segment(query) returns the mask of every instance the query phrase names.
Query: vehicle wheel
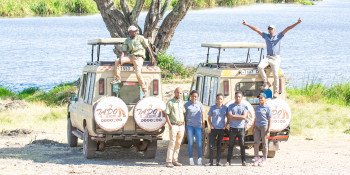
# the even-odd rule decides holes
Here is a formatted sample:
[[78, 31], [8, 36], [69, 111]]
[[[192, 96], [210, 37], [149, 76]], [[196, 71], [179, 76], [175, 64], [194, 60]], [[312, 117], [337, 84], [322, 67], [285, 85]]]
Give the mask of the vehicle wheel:
[[[210, 151], [209, 136], [209, 132], [207, 128], [205, 128], [205, 132], [204, 137], [202, 140], [202, 154], [204, 158], [209, 158]], [[214, 155], [215, 153], [217, 151], [214, 151]]]
[[76, 129], [76, 128], [72, 126], [71, 121], [71, 120], [69, 117], [67, 120], [67, 141], [69, 146], [72, 147], [76, 147], [78, 142], [78, 138], [71, 132]]
[[148, 143], [146, 150], [144, 152], [144, 156], [145, 158], [149, 158], [151, 159], [155, 158], [156, 154], [157, 146], [157, 140], [155, 140], [153, 141]]
[[276, 151], [268, 151], [267, 157], [270, 158], [274, 158], [276, 153]]
[[85, 126], [84, 130], [83, 141], [83, 154], [85, 158], [89, 159], [94, 157], [95, 155], [95, 153], [97, 149], [97, 142], [93, 141], [90, 136], [88, 132], [88, 130], [86, 126]]

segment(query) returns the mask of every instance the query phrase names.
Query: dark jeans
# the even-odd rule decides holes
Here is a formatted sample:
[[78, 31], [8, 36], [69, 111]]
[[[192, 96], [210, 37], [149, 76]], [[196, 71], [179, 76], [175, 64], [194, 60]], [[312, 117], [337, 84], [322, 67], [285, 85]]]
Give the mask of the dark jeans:
[[217, 156], [216, 160], [217, 163], [220, 162], [221, 152], [221, 146], [222, 140], [224, 136], [224, 129], [212, 129], [210, 134], [209, 141], [210, 150], [209, 154], [210, 158], [210, 163], [213, 163], [213, 155], [215, 144], [216, 139], [217, 141]]
[[237, 136], [238, 138], [239, 143], [240, 147], [242, 163], [244, 161], [246, 161], [245, 154], [245, 148], [244, 144], [245, 130], [244, 128], [230, 128], [229, 135], [229, 146], [227, 158], [227, 162], [231, 162], [231, 160], [233, 152], [234, 142], [236, 138]]

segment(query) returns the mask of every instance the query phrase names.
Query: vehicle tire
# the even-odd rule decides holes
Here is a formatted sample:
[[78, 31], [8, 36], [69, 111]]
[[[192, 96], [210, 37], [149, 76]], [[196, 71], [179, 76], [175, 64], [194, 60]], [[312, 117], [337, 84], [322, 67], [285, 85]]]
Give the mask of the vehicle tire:
[[85, 126], [84, 130], [83, 141], [83, 154], [85, 158], [89, 159], [94, 157], [95, 155], [95, 153], [97, 149], [97, 142], [93, 141], [90, 136], [88, 132], [88, 130], [86, 126]]
[[67, 141], [69, 146], [72, 147], [77, 147], [78, 139], [72, 132], [72, 131], [76, 129], [76, 128], [72, 126], [71, 121], [71, 120], [69, 117], [67, 120]]
[[267, 157], [270, 158], [274, 158], [276, 153], [276, 151], [268, 151]]
[[[202, 140], [202, 154], [204, 158], [209, 158], [210, 151], [209, 136], [209, 132], [207, 128], [205, 128], [205, 132], [204, 137]], [[216, 155], [216, 151], [214, 151], [214, 156]]]
[[156, 157], [157, 145], [157, 140], [153, 140], [153, 141], [148, 143], [146, 150], [144, 152], [144, 157], [147, 158], [152, 159]]

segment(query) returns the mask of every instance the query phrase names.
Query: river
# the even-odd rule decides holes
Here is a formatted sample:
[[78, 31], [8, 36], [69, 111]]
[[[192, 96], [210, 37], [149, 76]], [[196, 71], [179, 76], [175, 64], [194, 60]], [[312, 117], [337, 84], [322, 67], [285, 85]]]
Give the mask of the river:
[[[172, 54], [183, 63], [187, 65], [195, 65], [206, 60], [206, 49], [199, 46], [203, 42], [230, 42], [234, 41], [265, 42], [260, 36], [242, 24], [242, 19], [266, 32], [268, 24], [274, 24], [278, 32], [297, 21], [301, 16], [302, 23], [287, 33], [282, 41], [281, 48], [282, 68], [287, 76], [291, 85], [301, 84], [303, 79], [310, 77], [309, 81], [317, 79], [327, 84], [333, 84], [339, 82], [348, 82], [350, 78], [350, 12], [350, 1], [332, 0], [317, 1], [315, 6], [306, 6], [291, 4], [258, 4], [233, 8], [218, 8], [198, 10], [190, 10], [177, 28], [167, 53]], [[91, 47], [87, 45], [87, 40], [97, 38], [106, 38], [110, 37], [103, 21], [99, 14], [84, 16], [38, 17], [12, 18], [0, 18], [0, 58], [1, 62], [0, 73], [0, 84], [16, 91], [31, 87], [38, 87], [47, 90], [60, 83], [75, 81], [80, 75], [83, 67], [90, 58]], [[103, 57], [112, 60], [116, 59], [110, 48], [103, 48]], [[145, 15], [144, 11], [140, 16], [140, 23], [143, 27], [143, 22]], [[231, 61], [244, 61], [233, 57]]]

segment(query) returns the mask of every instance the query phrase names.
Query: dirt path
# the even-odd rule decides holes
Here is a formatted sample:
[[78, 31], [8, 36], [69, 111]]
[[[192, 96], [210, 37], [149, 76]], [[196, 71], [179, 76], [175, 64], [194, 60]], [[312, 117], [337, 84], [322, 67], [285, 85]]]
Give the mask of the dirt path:
[[[109, 148], [104, 152], [98, 152], [96, 158], [91, 160], [84, 159], [82, 155], [82, 144], [80, 140], [78, 148], [70, 148], [64, 141], [65, 134], [51, 134], [39, 132], [34, 132], [30, 134], [14, 136], [0, 136], [0, 174], [106, 174], [134, 174], [137, 172], [144, 174], [230, 174], [250, 174], [254, 173], [271, 174], [350, 174], [350, 151], [349, 147], [350, 143], [350, 138], [330, 141], [324, 140], [313, 140], [309, 141], [291, 137], [288, 142], [281, 143], [280, 149], [277, 153], [275, 158], [268, 159], [268, 163], [266, 167], [252, 167], [253, 149], [247, 150], [248, 160], [248, 166], [244, 167], [240, 166], [240, 161], [236, 149], [233, 161], [234, 166], [226, 167], [189, 166], [188, 158], [187, 145], [181, 146], [180, 162], [184, 164], [184, 167], [166, 168], [164, 163], [166, 155], [168, 141], [167, 137], [158, 143], [158, 147], [157, 154], [155, 159], [147, 159], [143, 158], [141, 153], [137, 152], [134, 148]], [[225, 163], [227, 152], [226, 150], [222, 155], [221, 163]], [[204, 158], [204, 162], [209, 161]]]

